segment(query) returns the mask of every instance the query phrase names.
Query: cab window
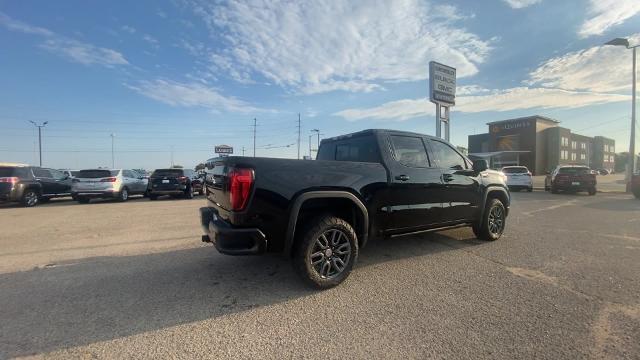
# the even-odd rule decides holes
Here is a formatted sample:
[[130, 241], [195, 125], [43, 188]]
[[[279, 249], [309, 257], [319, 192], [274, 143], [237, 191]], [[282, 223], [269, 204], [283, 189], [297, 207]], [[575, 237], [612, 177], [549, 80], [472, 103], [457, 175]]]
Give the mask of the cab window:
[[408, 136], [392, 135], [391, 138], [395, 160], [404, 165], [410, 167], [429, 167], [430, 163], [423, 140], [419, 137]]

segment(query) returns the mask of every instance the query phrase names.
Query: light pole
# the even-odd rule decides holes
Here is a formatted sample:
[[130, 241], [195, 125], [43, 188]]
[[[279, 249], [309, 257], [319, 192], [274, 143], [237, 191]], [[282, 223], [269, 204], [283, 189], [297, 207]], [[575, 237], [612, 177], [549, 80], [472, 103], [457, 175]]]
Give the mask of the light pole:
[[320, 130], [318, 129], [312, 129], [311, 132], [315, 132], [317, 135], [317, 146], [316, 151], [319, 150], [320, 136]]
[[112, 169], [115, 168], [114, 153], [114, 142], [115, 134], [113, 133], [110, 134], [111, 140], [111, 151]]
[[32, 124], [38, 128], [39, 151], [39, 165], [41, 168], [42, 164], [42, 147], [41, 134], [41, 130], [44, 126], [48, 124], [48, 121], [46, 121], [39, 125], [35, 122], [34, 121], [30, 121]]
[[629, 151], [629, 160], [627, 165], [626, 184], [626, 191], [631, 192], [631, 179], [635, 169], [635, 160], [636, 156], [635, 151], [635, 119], [636, 97], [636, 48], [640, 46], [640, 45], [630, 46], [628, 39], [622, 38], [616, 38], [604, 44], [606, 45], [623, 46], [628, 49], [632, 49], [632, 108], [631, 125]]

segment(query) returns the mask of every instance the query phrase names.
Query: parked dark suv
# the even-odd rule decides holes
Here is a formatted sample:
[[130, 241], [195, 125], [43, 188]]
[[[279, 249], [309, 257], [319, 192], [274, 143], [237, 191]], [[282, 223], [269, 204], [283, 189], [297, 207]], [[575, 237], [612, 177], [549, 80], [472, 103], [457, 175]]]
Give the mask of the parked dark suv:
[[27, 207], [31, 207], [55, 197], [69, 196], [71, 191], [71, 180], [68, 176], [57, 170], [37, 167], [13, 165], [15, 166], [0, 166], [0, 202], [18, 202]]
[[176, 197], [181, 196], [185, 198], [192, 198], [196, 192], [202, 195], [203, 191], [202, 180], [194, 170], [170, 168], [171, 169], [157, 169], [150, 175], [148, 183], [147, 194], [150, 200], [156, 200], [158, 196], [169, 195]]

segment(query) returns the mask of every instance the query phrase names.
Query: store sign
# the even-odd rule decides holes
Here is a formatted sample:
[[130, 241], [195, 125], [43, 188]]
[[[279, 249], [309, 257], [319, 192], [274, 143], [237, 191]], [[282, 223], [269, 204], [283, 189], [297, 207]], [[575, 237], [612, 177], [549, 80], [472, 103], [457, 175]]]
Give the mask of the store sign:
[[502, 124], [497, 124], [492, 126], [491, 128], [491, 132], [493, 133], [497, 133], [503, 130], [510, 130], [514, 129], [527, 128], [531, 126], [530, 122], [528, 121], [520, 121], [516, 122], [509, 122]]
[[430, 60], [429, 65], [429, 85], [430, 101], [436, 103], [446, 106], [451, 106], [455, 105], [456, 77], [456, 69]]
[[217, 145], [219, 146], [215, 146], [215, 153], [218, 154], [233, 154], [233, 147], [226, 145]]

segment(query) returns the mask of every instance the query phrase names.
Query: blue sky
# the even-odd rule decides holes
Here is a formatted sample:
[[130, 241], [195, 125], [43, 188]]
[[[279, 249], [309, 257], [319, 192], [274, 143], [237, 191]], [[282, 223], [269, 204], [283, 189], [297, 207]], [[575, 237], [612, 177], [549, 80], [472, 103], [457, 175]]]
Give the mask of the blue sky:
[[169, 166], [172, 148], [174, 163], [191, 166], [212, 156], [214, 144], [229, 144], [240, 154], [243, 146], [251, 156], [253, 144], [251, 123], [257, 118], [257, 156], [297, 157], [297, 113], [302, 118], [302, 154], [308, 154], [310, 129], [318, 128], [325, 137], [371, 128], [392, 128], [434, 134], [434, 105], [428, 102], [428, 61], [435, 60], [458, 68], [457, 106], [452, 109], [452, 143], [466, 147], [468, 134], [486, 132], [485, 122], [535, 114], [557, 118], [565, 126], [585, 135], [603, 135], [615, 138], [618, 152], [629, 146], [631, 51], [601, 44], [615, 37], [626, 37], [640, 44], [640, 2], [635, 0], [567, 1], [533, 0], [441, 1], [396, 0], [392, 1], [264, 1], [225, 2], [178, 0], [170, 1], [51, 2], [37, 1], [0, 1], [0, 161], [37, 163], [37, 131], [28, 121], [49, 122], [43, 130], [43, 165], [67, 169], [111, 165], [111, 133], [115, 134], [116, 166], [151, 168]]

